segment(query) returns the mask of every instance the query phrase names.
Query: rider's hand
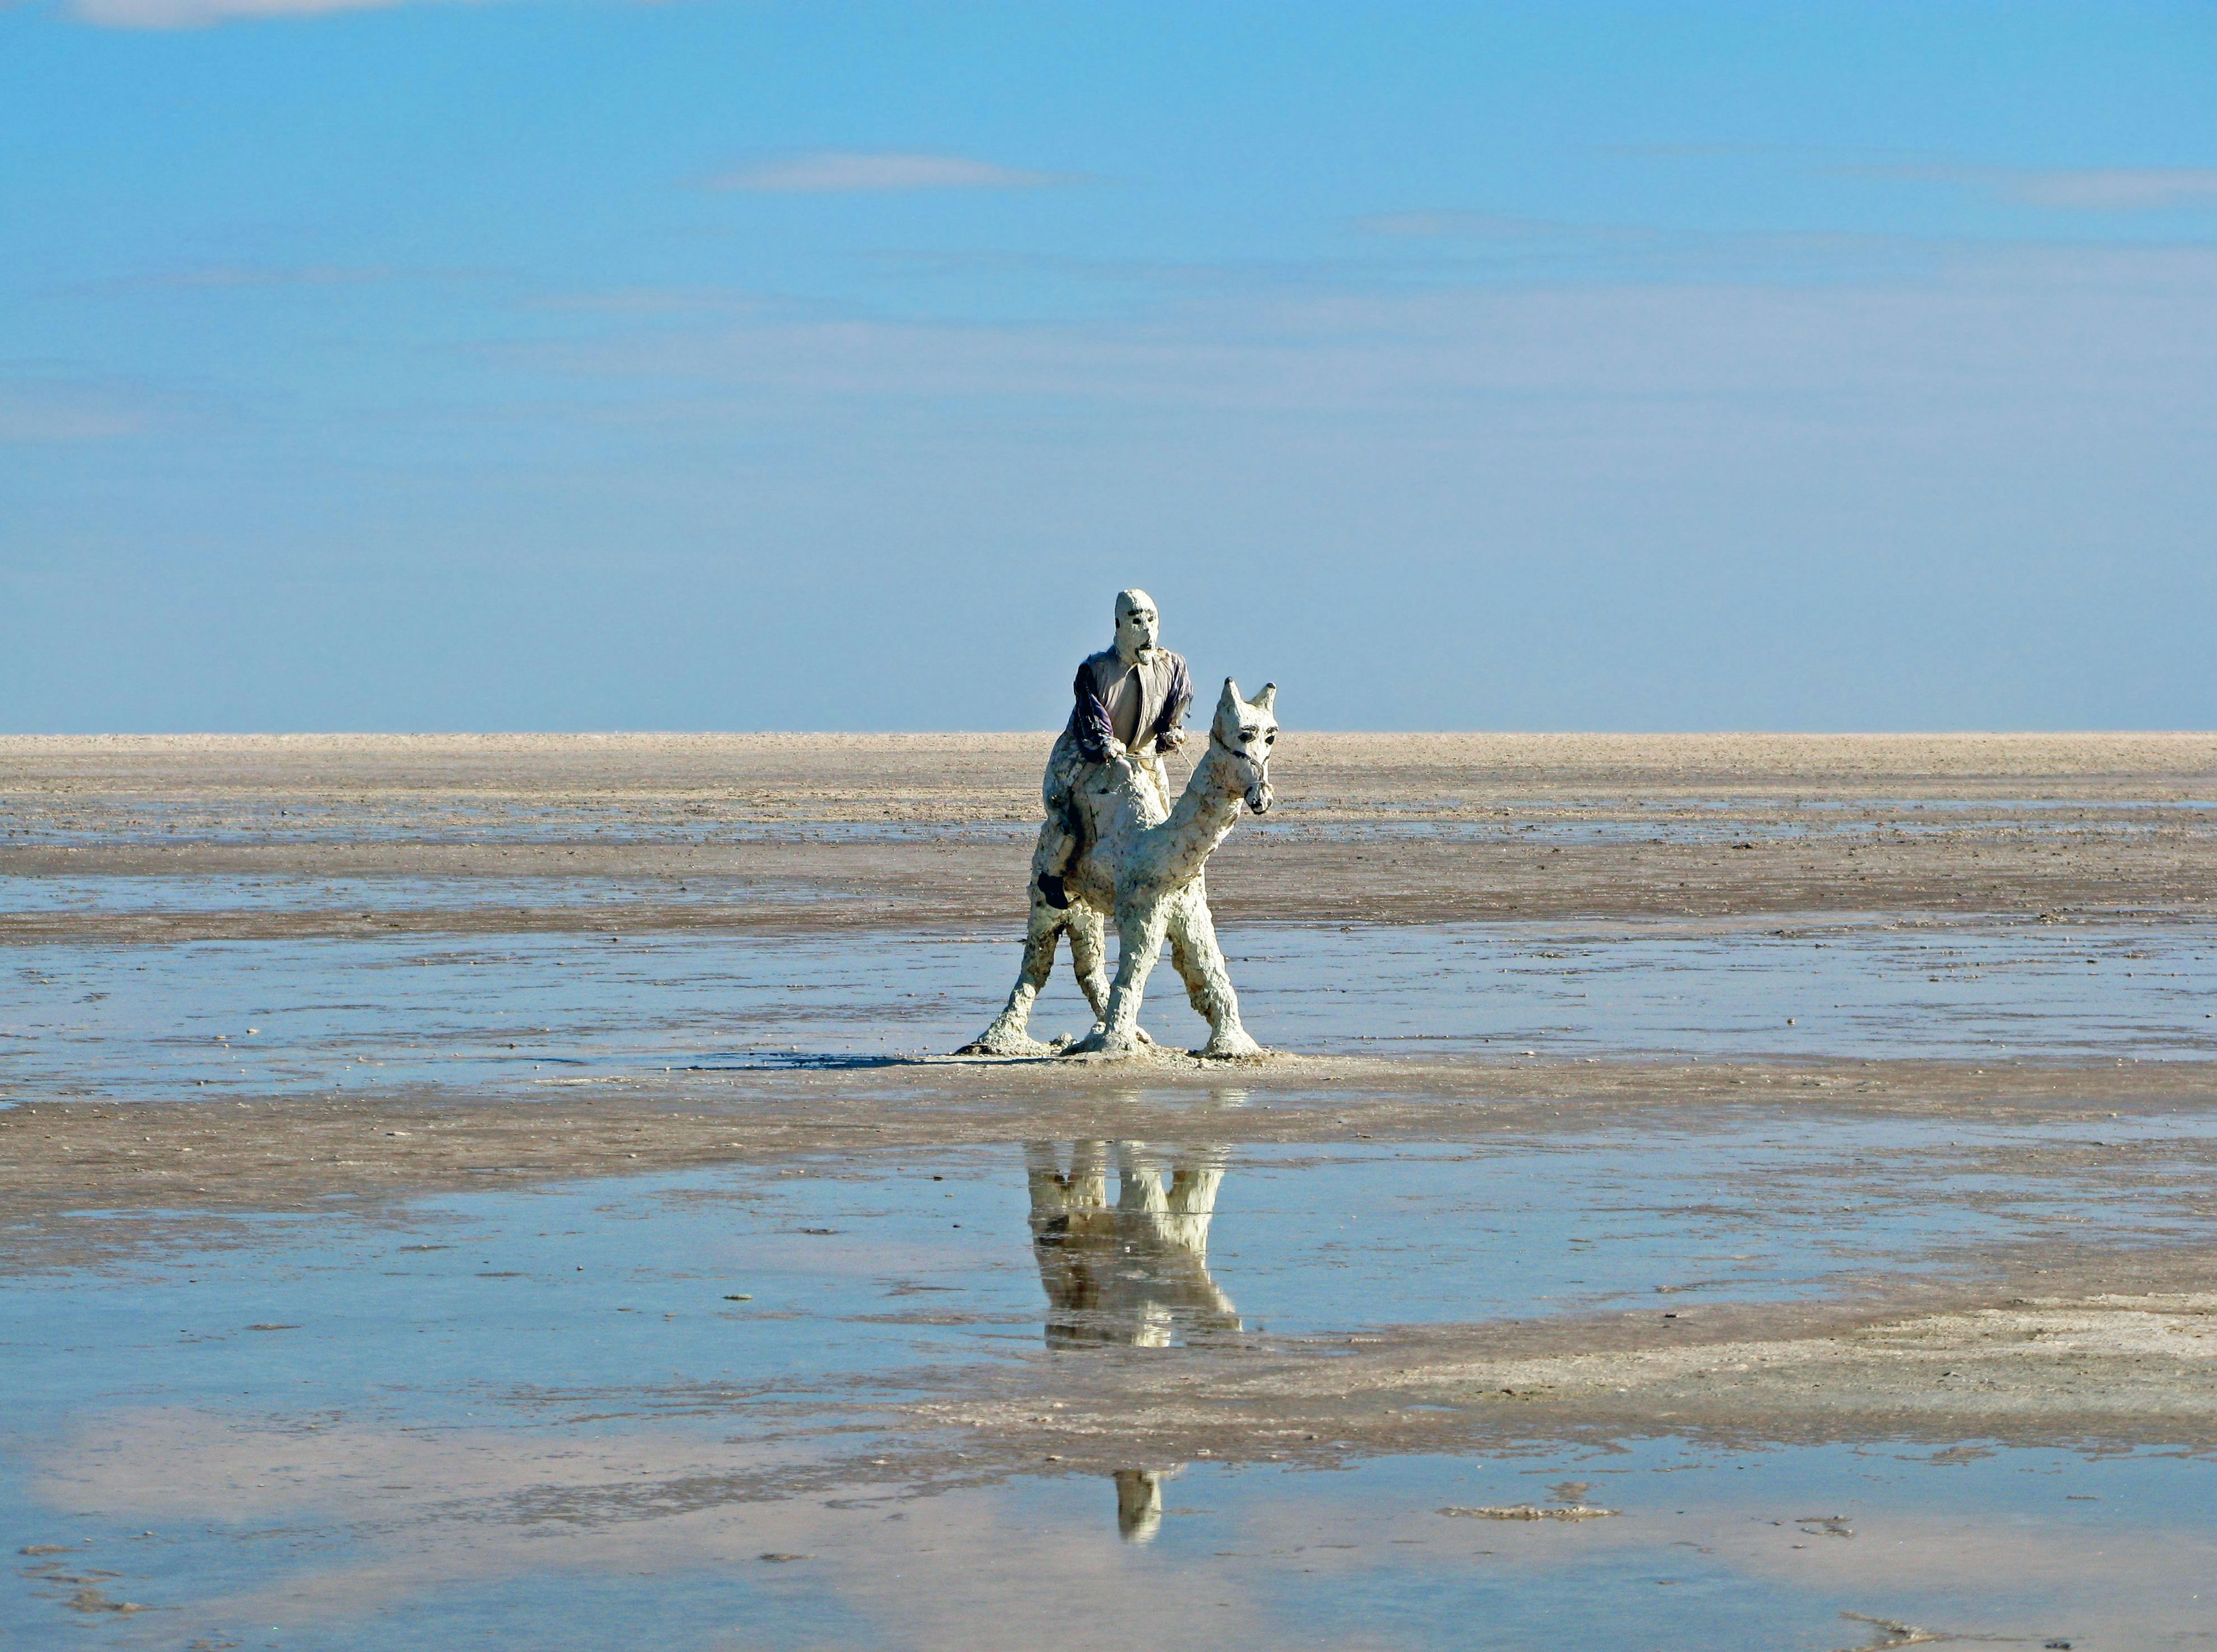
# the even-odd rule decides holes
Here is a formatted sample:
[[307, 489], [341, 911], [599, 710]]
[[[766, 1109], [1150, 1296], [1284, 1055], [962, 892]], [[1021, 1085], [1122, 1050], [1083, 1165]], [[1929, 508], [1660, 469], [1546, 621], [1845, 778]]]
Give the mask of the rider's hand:
[[1163, 732], [1157, 737], [1156, 745], [1158, 751], [1166, 752], [1176, 750], [1184, 743], [1187, 737], [1185, 730], [1174, 728]]
[[1103, 743], [1104, 760], [1112, 762], [1126, 757], [1129, 755], [1127, 749], [1121, 741], [1112, 737]]

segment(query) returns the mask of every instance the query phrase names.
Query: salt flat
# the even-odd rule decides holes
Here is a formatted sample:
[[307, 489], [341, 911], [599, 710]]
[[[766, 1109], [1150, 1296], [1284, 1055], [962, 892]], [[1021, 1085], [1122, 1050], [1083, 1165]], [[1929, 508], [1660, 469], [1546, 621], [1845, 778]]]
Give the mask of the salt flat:
[[[1553, 1624], [1592, 1646], [1906, 1644], [1912, 1630], [2152, 1647], [2217, 1630], [2189, 1577], [2216, 1542], [2217, 1346], [2212, 1320], [2217, 736], [1497, 737], [1291, 735], [1274, 767], [1283, 812], [1243, 823], [1210, 873], [1250, 1023], [1280, 1054], [1229, 1064], [1177, 1056], [1201, 1025], [1171, 997], [1148, 1010], [1164, 1054], [1135, 1064], [954, 1059], [1007, 987], [1045, 736], [351, 737], [0, 741], [0, 1261], [9, 1284], [0, 1348], [28, 1402], [0, 1456], [0, 1498], [25, 1550], [6, 1627], [37, 1644], [66, 1622], [103, 1645], [221, 1645], [281, 1623], [287, 1646], [598, 1645], [650, 1611], [672, 1645], [804, 1644], [833, 1611], [852, 1645], [943, 1644], [887, 1579], [913, 1572], [951, 1614], [1102, 1611], [1141, 1592], [1160, 1633], [1238, 1603], [1283, 1644], [1359, 1637], [1334, 1600], [1427, 1601], [1406, 1643], [1526, 1645]], [[1586, 1522], [1482, 1517], [1589, 1503], [1619, 1511]], [[1066, 981], [1041, 1006], [1043, 1027], [1083, 1022]]]

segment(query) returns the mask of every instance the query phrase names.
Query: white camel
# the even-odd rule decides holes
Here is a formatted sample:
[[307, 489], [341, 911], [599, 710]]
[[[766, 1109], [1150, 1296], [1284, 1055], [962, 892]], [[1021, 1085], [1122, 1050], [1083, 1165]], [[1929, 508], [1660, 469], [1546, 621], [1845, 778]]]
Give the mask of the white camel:
[[[1150, 1040], [1137, 1021], [1146, 980], [1167, 939], [1192, 1005], [1212, 1029], [1201, 1055], [1222, 1058], [1259, 1054], [1262, 1047], [1245, 1032], [1207, 904], [1204, 873], [1207, 858], [1235, 826], [1243, 804], [1259, 816], [1272, 805], [1267, 765], [1278, 732], [1272, 683], [1249, 703], [1227, 677], [1213, 719], [1208, 743], [1175, 808], [1168, 808], [1149, 765], [1122, 755], [1107, 766], [1107, 790], [1080, 793], [1090, 824], [1084, 847], [1063, 879], [1071, 905], [1058, 910], [1034, 885], [1020, 979], [998, 1017], [962, 1053], [1045, 1055], [1053, 1047], [1033, 1040], [1028, 1031], [1032, 1006], [1052, 971], [1059, 936], [1069, 934], [1074, 971], [1098, 1020], [1091, 1033], [1063, 1053], [1130, 1056]], [[1103, 919], [1112, 913], [1119, 932], [1119, 965], [1112, 984], [1103, 968]]]

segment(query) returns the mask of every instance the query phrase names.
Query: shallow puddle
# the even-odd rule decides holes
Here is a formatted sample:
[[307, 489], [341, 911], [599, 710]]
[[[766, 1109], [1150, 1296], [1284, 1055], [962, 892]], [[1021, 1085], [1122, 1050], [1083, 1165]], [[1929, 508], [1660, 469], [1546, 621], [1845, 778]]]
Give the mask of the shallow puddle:
[[[1152, 1348], [1157, 1359], [1340, 1340], [1385, 1327], [1623, 1311], [1696, 1317], [1708, 1303], [1814, 1298], [2066, 1235], [2084, 1246], [2206, 1243], [2217, 1236], [2198, 1124], [2106, 1125], [2122, 1157], [2068, 1158], [2085, 1129], [1868, 1121], [1788, 1140], [1764, 1125], [1402, 1147], [1103, 1142], [895, 1153], [427, 1200], [357, 1215], [197, 1220], [147, 1236], [103, 1269], [15, 1273], [0, 1300], [10, 1396], [0, 1489], [16, 1574], [0, 1624], [26, 1646], [587, 1649], [632, 1643], [648, 1621], [658, 1648], [977, 1647], [1055, 1639], [1083, 1648], [1220, 1633], [1269, 1646], [1831, 1649], [1907, 1644], [1909, 1630], [2110, 1649], [2175, 1646], [2217, 1630], [2200, 1581], [2217, 1573], [2217, 1465], [2159, 1452], [2002, 1449], [1980, 1442], [1731, 1448], [1658, 1433], [1453, 1454], [1358, 1455], [1340, 1466], [1136, 1460], [1112, 1473], [964, 1471], [960, 1431], [938, 1430], [929, 1483], [906, 1473], [895, 1410], [918, 1392], [962, 1392], [966, 1376]], [[1164, 1104], [1165, 1120], [1236, 1138], [1238, 1095]]]
[[[625, 934], [594, 932], [475, 940], [402, 936], [126, 946], [24, 945], [0, 952], [10, 996], [0, 1014], [0, 1094], [133, 1097], [345, 1090], [404, 1083], [540, 1087], [574, 1076], [949, 1051], [982, 1029], [1010, 985], [1018, 949], [1004, 936]], [[1226, 934], [1249, 1026], [1270, 1046], [1314, 1053], [1777, 1056], [2202, 1059], [2217, 1052], [2217, 929], [2199, 922], [2142, 927], [1837, 922], [1788, 929], [1691, 930], [1675, 926], [1248, 927]], [[1154, 976], [1146, 1020], [1164, 1040], [1196, 1045], [1207, 1035], [1167, 966]], [[1083, 1032], [1090, 1019], [1067, 971], [1066, 954], [1034, 1018], [1037, 1033]]]
[[[90, 1513], [30, 1527], [66, 1553], [19, 1557], [20, 1604], [6, 1615], [26, 1643], [350, 1652], [368, 1649], [848, 1648], [1118, 1647], [1220, 1638], [1240, 1645], [1794, 1652], [1987, 1641], [2127, 1652], [2202, 1643], [2212, 1633], [2217, 1466], [2143, 1452], [2090, 1459], [2061, 1451], [1976, 1451], [1937, 1461], [1927, 1447], [1788, 1448], [1720, 1452], [1656, 1440], [1613, 1451], [1376, 1460], [1336, 1472], [1170, 1464], [1106, 1476], [1038, 1477], [913, 1498], [901, 1484], [857, 1479], [792, 1501], [720, 1501], [703, 1507], [575, 1522], [482, 1511], [408, 1517], [309, 1501], [274, 1526], [245, 1529], [220, 1490], [176, 1496], [136, 1532]], [[1482, 1507], [1559, 1507], [1561, 1485], [1617, 1512], [1585, 1521], [1487, 1519], [1456, 1512]], [[380, 1439], [349, 1443], [382, 1471], [422, 1473], [423, 1456]]]
[[[1337, 1336], [1383, 1325], [1467, 1322], [1627, 1310], [1694, 1319], [1707, 1304], [1806, 1299], [2057, 1242], [2080, 1248], [2217, 1243], [2217, 1205], [2208, 1195], [2217, 1125], [2191, 1117], [2079, 1125], [1837, 1121], [1817, 1137], [1766, 1120], [1694, 1133], [1620, 1129], [1473, 1144], [1241, 1145], [1222, 1141], [1039, 1143], [1003, 1149], [879, 1150], [770, 1169], [737, 1168], [428, 1199], [355, 1216], [343, 1199], [319, 1215], [176, 1218], [172, 1240], [133, 1223], [120, 1261], [103, 1271], [39, 1271], [40, 1243], [66, 1254], [122, 1223], [90, 1211], [30, 1242], [10, 1230], [5, 1344], [28, 1383], [16, 1420], [113, 1396], [111, 1380], [218, 1399], [274, 1361], [349, 1404], [415, 1386], [428, 1352], [472, 1394], [621, 1383], [641, 1354], [694, 1377], [788, 1382], [1079, 1341], [1152, 1346], [1228, 1338]], [[1235, 1094], [1201, 1106], [1165, 1101], [1164, 1127], [1235, 1131], [1245, 1104]]]

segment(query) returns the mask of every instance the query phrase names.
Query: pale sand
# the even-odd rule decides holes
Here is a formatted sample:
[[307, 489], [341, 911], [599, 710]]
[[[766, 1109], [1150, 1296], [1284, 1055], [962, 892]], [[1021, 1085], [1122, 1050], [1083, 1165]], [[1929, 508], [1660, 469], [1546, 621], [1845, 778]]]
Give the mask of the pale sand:
[[[1736, 915], [1836, 911], [2041, 912], [2203, 909], [2217, 886], [2217, 735], [1660, 736], [1306, 734], [1294, 731], [1273, 767], [1281, 805], [1263, 831], [1243, 825], [1211, 864], [1212, 898], [1227, 921], [1411, 922], [1508, 917]], [[660, 905], [645, 893], [624, 915], [631, 928], [1018, 926], [1045, 735], [133, 737], [0, 739], [0, 873], [621, 878], [719, 880], [725, 901]], [[361, 933], [360, 912], [238, 911], [83, 918], [0, 916], [0, 940], [186, 940]], [[483, 906], [380, 912], [378, 924], [404, 930], [556, 930], [602, 919], [519, 904], [509, 893]], [[1398, 832], [1443, 823], [1478, 834], [1454, 842]], [[750, 898], [771, 885], [817, 896], [804, 906]], [[842, 841], [818, 827], [868, 828], [879, 841]]]
[[[318, 796], [361, 790], [466, 796], [697, 797], [758, 805], [775, 817], [868, 818], [888, 806], [900, 817], [1035, 817], [1038, 780], [1051, 732], [917, 734], [389, 735], [0, 737], [0, 789], [15, 796], [237, 792]], [[1568, 796], [1809, 794], [1898, 797], [2217, 798], [2217, 732], [1610, 735], [1309, 732], [1293, 726], [1283, 734], [1275, 766], [1292, 792], [1349, 807], [1416, 805], [1423, 815], [1504, 793]]]

